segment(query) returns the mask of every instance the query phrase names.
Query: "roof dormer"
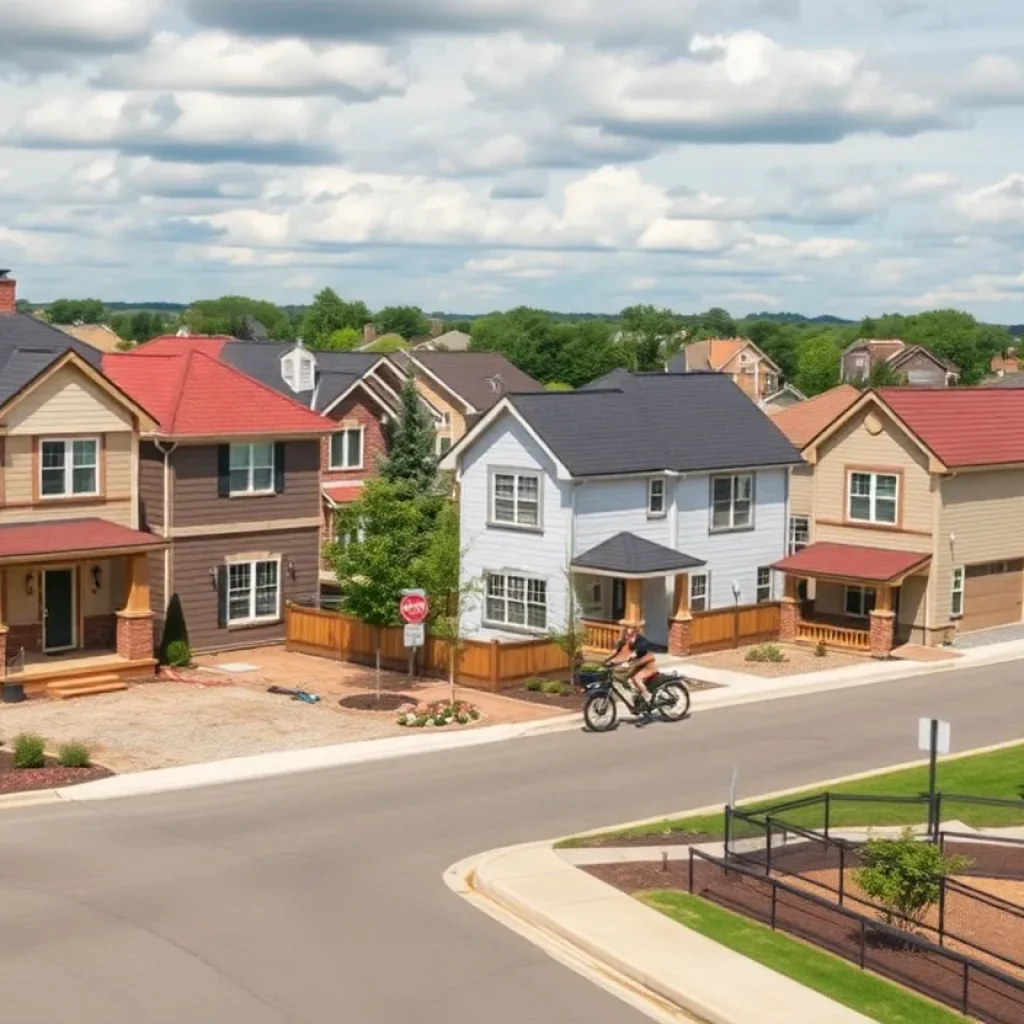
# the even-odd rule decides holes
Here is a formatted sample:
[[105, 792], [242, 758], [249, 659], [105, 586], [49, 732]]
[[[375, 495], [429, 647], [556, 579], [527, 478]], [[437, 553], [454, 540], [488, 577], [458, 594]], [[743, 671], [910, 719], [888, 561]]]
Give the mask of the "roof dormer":
[[296, 393], [313, 390], [315, 382], [316, 360], [312, 353], [306, 349], [300, 337], [294, 347], [281, 357], [281, 370], [282, 378], [291, 390]]

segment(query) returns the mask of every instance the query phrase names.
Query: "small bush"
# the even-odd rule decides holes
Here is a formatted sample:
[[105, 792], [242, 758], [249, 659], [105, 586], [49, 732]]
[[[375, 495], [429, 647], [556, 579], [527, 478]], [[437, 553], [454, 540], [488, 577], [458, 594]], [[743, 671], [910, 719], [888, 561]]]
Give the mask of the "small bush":
[[525, 687], [528, 691], [535, 692], [542, 692], [544, 685], [544, 680], [537, 678], [531, 678], [526, 682]]
[[781, 648], [776, 644], [768, 643], [764, 643], [751, 648], [747, 652], [744, 659], [749, 662], [766, 663], [781, 663], [787, 661], [786, 656]]
[[827, 657], [828, 652], [828, 648], [823, 640], [818, 642], [815, 648], [815, 656], [821, 658]]
[[188, 667], [191, 663], [191, 653], [188, 643], [182, 640], [175, 640], [168, 645], [166, 659], [168, 664], [173, 667], [182, 668]]
[[63, 767], [74, 768], [87, 768], [91, 766], [90, 750], [84, 743], [76, 742], [70, 742], [61, 745], [58, 750], [58, 760]]
[[18, 769], [37, 769], [45, 766], [45, 739], [37, 734], [23, 733], [15, 737], [13, 750], [14, 766]]
[[572, 688], [564, 682], [554, 680], [545, 682], [542, 687], [542, 693], [553, 696], [563, 696], [573, 693]]

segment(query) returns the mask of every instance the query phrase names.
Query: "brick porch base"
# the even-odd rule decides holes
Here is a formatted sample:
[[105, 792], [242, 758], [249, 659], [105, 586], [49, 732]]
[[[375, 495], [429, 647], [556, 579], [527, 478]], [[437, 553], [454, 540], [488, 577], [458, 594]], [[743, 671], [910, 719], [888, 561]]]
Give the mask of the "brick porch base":
[[118, 612], [116, 629], [117, 653], [120, 657], [135, 661], [154, 657], [153, 617], [151, 612], [136, 613], [128, 612]]

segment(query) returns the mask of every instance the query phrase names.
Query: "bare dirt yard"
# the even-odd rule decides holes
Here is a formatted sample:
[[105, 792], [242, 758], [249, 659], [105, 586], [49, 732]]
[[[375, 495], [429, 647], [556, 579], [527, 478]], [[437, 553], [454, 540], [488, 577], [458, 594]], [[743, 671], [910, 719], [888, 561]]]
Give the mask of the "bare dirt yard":
[[747, 647], [701, 655], [692, 659], [695, 664], [706, 667], [768, 678], [777, 678], [843, 668], [871, 663], [867, 656], [830, 651], [823, 656], [818, 656], [813, 648], [784, 644], [775, 644], [783, 653], [785, 660], [780, 662], [747, 661], [747, 653], [755, 648]]

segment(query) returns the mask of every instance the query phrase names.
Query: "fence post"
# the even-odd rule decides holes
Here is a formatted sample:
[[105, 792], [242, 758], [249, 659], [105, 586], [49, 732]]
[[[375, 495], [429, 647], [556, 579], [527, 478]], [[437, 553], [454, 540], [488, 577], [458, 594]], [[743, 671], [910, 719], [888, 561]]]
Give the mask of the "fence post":
[[944, 947], [945, 923], [946, 897], [947, 886], [945, 877], [940, 878], [940, 887], [938, 917], [938, 923], [939, 945]]
[[866, 961], [866, 919], [861, 917], [860, 938], [859, 965], [862, 970], [865, 969]]
[[843, 907], [844, 903], [845, 887], [845, 872], [846, 868], [845, 857], [845, 846], [840, 845], [839, 894], [838, 892], [839, 907]]
[[688, 880], [688, 892], [692, 895], [694, 892], [694, 850], [690, 846], [689, 851]]
[[489, 680], [492, 692], [498, 693], [500, 687], [500, 645], [498, 639], [492, 639], [489, 654]]
[[765, 873], [766, 877], [770, 877], [771, 872], [772, 854], [772, 834], [771, 817], [766, 815], [765, 823], [766, 841], [765, 864]]
[[824, 833], [825, 837], [829, 839], [830, 830], [831, 808], [831, 794], [827, 791], [825, 794], [825, 810]]
[[966, 960], [964, 963], [964, 976], [962, 996], [962, 1011], [964, 1017], [968, 1016], [969, 1002], [969, 964]]
[[728, 877], [728, 862], [731, 855], [732, 835], [732, 809], [730, 805], [725, 805], [724, 851], [723, 866], [725, 876]]
[[942, 793], [935, 793], [934, 823], [933, 841], [937, 840], [941, 827]]
[[776, 930], [777, 910], [777, 900], [778, 886], [773, 884], [771, 888], [772, 893], [771, 904], [770, 924], [772, 931]]

